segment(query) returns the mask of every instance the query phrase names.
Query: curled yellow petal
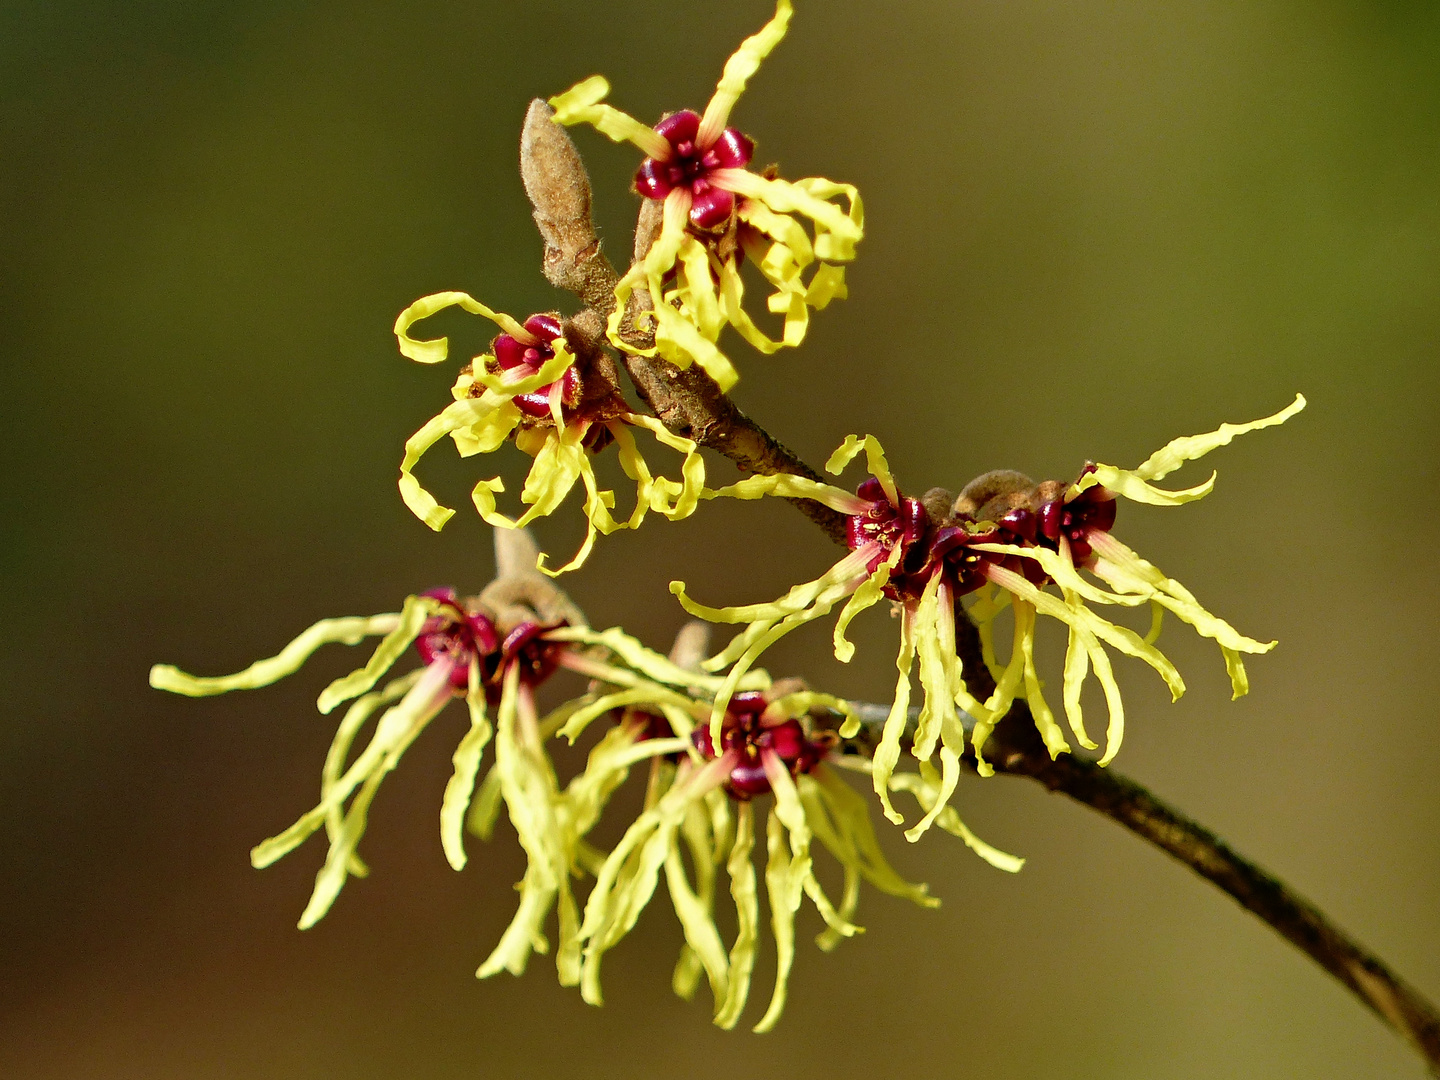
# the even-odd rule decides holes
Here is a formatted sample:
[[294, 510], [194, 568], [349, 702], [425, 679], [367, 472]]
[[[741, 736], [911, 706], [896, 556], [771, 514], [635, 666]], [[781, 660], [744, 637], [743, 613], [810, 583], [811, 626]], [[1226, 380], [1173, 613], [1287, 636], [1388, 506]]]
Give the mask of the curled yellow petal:
[[498, 324], [504, 332], [524, 338], [529, 336], [522, 326], [508, 315], [494, 311], [464, 292], [445, 291], [420, 298], [403, 310], [397, 318], [394, 329], [401, 353], [408, 358], [423, 363], [432, 364], [445, 360], [448, 354], [448, 339], [444, 337], [426, 340], [412, 338], [408, 332], [414, 324], [452, 306], [458, 306], [471, 313], [483, 316]]
[[854, 246], [862, 237], [863, 229], [854, 218], [826, 199], [811, 193], [806, 184], [766, 178], [742, 169], [716, 169], [711, 174], [715, 185], [761, 202], [773, 211], [780, 213], [800, 213], [814, 222], [817, 230], [816, 255], [828, 261], [845, 261], [854, 256]]
[[[509, 402], [503, 403], [504, 409], [500, 415], [495, 414], [496, 407], [482, 398], [453, 402], [407, 440], [401, 466], [399, 488], [407, 507], [431, 528], [438, 531], [454, 514], [453, 510], [442, 506], [413, 476], [413, 469], [423, 455], [445, 435], [464, 429], [487, 427], [502, 440], [519, 421], [519, 411]], [[497, 433], [509, 424], [503, 435]]]

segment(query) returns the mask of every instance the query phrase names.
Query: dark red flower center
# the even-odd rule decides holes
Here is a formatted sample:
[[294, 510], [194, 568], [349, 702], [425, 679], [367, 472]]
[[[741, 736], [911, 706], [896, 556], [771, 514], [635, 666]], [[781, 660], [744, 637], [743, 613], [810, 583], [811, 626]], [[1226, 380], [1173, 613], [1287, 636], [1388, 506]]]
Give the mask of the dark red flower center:
[[[494, 370], [502, 373], [513, 373], [516, 379], [532, 376], [548, 361], [555, 356], [555, 343], [563, 340], [563, 330], [559, 321], [553, 315], [532, 315], [523, 325], [533, 341], [527, 343], [509, 334], [500, 334], [493, 340]], [[559, 385], [563, 413], [579, 404], [581, 387], [578, 374], [572, 365], [557, 382], [512, 398], [523, 415], [535, 419], [545, 419], [551, 417], [550, 400], [552, 391]]]
[[900, 545], [902, 564], [909, 548], [923, 537], [928, 523], [927, 513], [919, 500], [900, 494], [898, 505], [891, 503], [879, 481], [872, 477], [861, 483], [855, 494], [868, 504], [865, 509], [848, 517], [847, 524], [847, 542], [852, 551], [871, 543], [878, 544], [882, 550], [873, 556], [866, 567], [871, 573]]
[[487, 661], [499, 648], [499, 637], [491, 620], [482, 614], [469, 614], [460, 604], [456, 590], [452, 588], [435, 588], [421, 594], [440, 602], [443, 610], [429, 618], [415, 642], [416, 648], [426, 666], [443, 659], [453, 663], [450, 678], [451, 685], [459, 692], [467, 691], [469, 683], [469, 670], [472, 659], [480, 657], [482, 679], [487, 676]]
[[732, 192], [714, 186], [711, 176], [715, 169], [744, 168], [753, 156], [754, 142], [736, 128], [727, 128], [710, 144], [703, 146], [697, 141], [701, 119], [694, 111], [686, 110], [666, 116], [654, 129], [669, 143], [669, 153], [663, 157], [647, 157], [636, 172], [635, 189], [644, 197], [660, 200], [677, 188], [688, 188], [692, 195], [690, 221], [699, 228], [712, 229], [728, 220], [734, 208], [735, 198]]
[[527, 621], [516, 626], [506, 637], [500, 647], [499, 673], [496, 678], [497, 683], [503, 679], [503, 673], [513, 665], [518, 665], [520, 682], [533, 687], [544, 682], [554, 673], [565, 650], [570, 647], [568, 643], [548, 641], [542, 635], [566, 624], [560, 623], [548, 625]]
[[[1091, 557], [1092, 547], [1088, 539], [1093, 532], [1110, 532], [1116, 519], [1117, 505], [1116, 495], [1101, 485], [1094, 485], [1070, 500], [1058, 499], [1043, 504], [1034, 518], [1032, 541], [1058, 550], [1058, 541], [1063, 535], [1069, 543], [1072, 560], [1076, 566], [1084, 565]], [[1093, 470], [1093, 466], [1088, 466], [1082, 476]]]
[[[769, 703], [760, 692], [744, 692], [732, 698], [722, 725], [721, 752], [739, 751], [740, 761], [731, 770], [724, 786], [733, 797], [743, 801], [771, 791], [771, 784], [764, 768], [762, 753], [769, 752], [776, 754], [794, 776], [808, 773], [823, 759], [829, 749], [828, 744], [807, 738], [802, 725], [795, 719], [765, 721], [763, 715]], [[691, 733], [694, 744], [709, 760], [717, 757], [710, 735], [709, 724], [703, 722]]]

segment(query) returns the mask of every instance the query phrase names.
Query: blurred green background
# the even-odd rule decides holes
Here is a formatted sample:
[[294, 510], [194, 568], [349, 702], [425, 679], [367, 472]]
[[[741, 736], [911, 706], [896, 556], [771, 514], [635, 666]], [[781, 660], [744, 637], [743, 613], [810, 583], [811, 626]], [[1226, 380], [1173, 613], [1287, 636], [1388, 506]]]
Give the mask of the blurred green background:
[[[444, 865], [434, 820], [461, 717], [447, 713], [385, 785], [363, 848], [373, 868], [313, 932], [293, 929], [322, 856], [317, 841], [260, 874], [246, 852], [312, 804], [334, 721], [313, 712], [317, 690], [356, 659], [337, 648], [276, 689], [192, 703], [147, 689], [147, 666], [161, 659], [204, 673], [236, 670], [322, 615], [392, 610], [408, 591], [446, 583], [475, 591], [492, 573], [488, 531], [466, 510], [438, 537], [408, 515], [393, 488], [401, 442], [445, 401], [452, 373], [403, 362], [389, 331], [396, 312], [419, 294], [459, 287], [513, 314], [574, 305], [546, 286], [515, 163], [525, 104], [605, 71], [618, 104], [644, 119], [705, 101], [727, 54], [770, 15], [768, 2], [696, 3], [31, 3], [0, 7], [0, 399], [8, 454], [2, 499], [5, 712], [0, 731], [0, 1075], [19, 1078], [620, 1077], [1378, 1077], [1422, 1074], [1408, 1050], [1327, 976], [1210, 886], [1094, 813], [1019, 781], [965, 779], [956, 800], [977, 832], [1031, 860], [1016, 878], [993, 871], [948, 837], [885, 838], [898, 866], [945, 898], [934, 913], [871, 892], [861, 904], [867, 934], [826, 957], [803, 940], [785, 1020], [774, 1035], [722, 1034], [668, 989], [679, 929], [661, 901], [608, 963], [606, 1007], [585, 1007], [540, 958], [522, 980], [471, 978], [510, 916], [521, 857], [506, 831], [457, 876]], [[853, 430], [881, 434], [903, 483], [918, 490], [1003, 466], [1066, 479], [1088, 458], [1132, 465], [1171, 437], [1270, 413], [1304, 390], [1309, 411], [1216, 454], [1218, 492], [1181, 511], [1126, 507], [1116, 531], [1246, 632], [1282, 645], [1251, 665], [1252, 695], [1232, 705], [1216, 651], [1175, 625], [1164, 639], [1192, 689], [1174, 706], [1148, 669], [1122, 665], [1131, 729], [1118, 764], [1286, 878], [1431, 994], [1440, 994], [1440, 741], [1435, 719], [1440, 261], [1440, 6], [1348, 0], [1088, 4], [801, 1], [791, 35], [757, 76], [735, 119], [790, 176], [822, 174], [861, 186], [869, 225], [847, 301], [824, 313], [801, 352], [761, 359], [735, 346], [741, 404], [813, 462]], [[710, 603], [758, 602], [827, 567], [836, 552], [788, 506], [708, 506], [687, 523], [608, 538], [569, 586], [597, 625], [621, 623], [662, 647], [683, 619], [664, 586], [678, 576]], [[821, 631], [795, 636], [768, 661], [850, 695], [883, 698], [891, 681], [895, 627], [878, 611], [858, 629], [859, 658], [841, 668]], [[580, 131], [610, 252], [628, 252], [635, 153]], [[459, 463], [441, 446], [421, 471], [454, 506], [488, 462]], [[481, 321], [455, 315], [441, 326], [466, 356], [489, 340]], [[579, 541], [578, 513], [539, 528], [554, 552]], [[499, 454], [514, 491], [521, 458]]]

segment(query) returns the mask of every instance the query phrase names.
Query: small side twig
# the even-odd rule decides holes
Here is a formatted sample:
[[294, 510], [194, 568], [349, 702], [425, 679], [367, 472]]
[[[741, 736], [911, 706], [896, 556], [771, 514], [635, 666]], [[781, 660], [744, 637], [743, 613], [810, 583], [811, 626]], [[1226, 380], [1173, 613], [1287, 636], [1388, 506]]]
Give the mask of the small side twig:
[[[1106, 815], [1206, 878], [1307, 954], [1408, 1041], [1440, 1077], [1440, 1012], [1422, 995], [1342, 931], [1317, 908], [1272, 875], [1230, 848], [1223, 840], [1125, 776], [1068, 754], [1051, 761], [1022, 702], [1015, 705], [986, 743], [986, 757], [997, 773], [1033, 779]], [[550, 107], [538, 99], [530, 105], [522, 138], [521, 171], [546, 248], [542, 268], [553, 285], [574, 292], [590, 309], [588, 322], [597, 329], [614, 308], [615, 271], [603, 253], [590, 216], [591, 187], [582, 160], [567, 134], [551, 121]], [[821, 476], [739, 410], [698, 367], [681, 370], [659, 358], [622, 353], [622, 360], [641, 398], [668, 428], [728, 457], [743, 470], [767, 474], [789, 473], [822, 480]], [[980, 656], [978, 633], [969, 619], [956, 618], [957, 650], [967, 672], [977, 673], [975, 691], [984, 698], [994, 688]], [[642, 350], [652, 344], [637, 316], [652, 300], [638, 288], [621, 324], [623, 340]], [[789, 500], [838, 542], [845, 543], [844, 517], [811, 500]], [[873, 747], [875, 727], [889, 711], [885, 706], [859, 705], [865, 729], [849, 748], [862, 752]], [[656, 207], [648, 203], [637, 226], [635, 258], [644, 257], [659, 228]]]

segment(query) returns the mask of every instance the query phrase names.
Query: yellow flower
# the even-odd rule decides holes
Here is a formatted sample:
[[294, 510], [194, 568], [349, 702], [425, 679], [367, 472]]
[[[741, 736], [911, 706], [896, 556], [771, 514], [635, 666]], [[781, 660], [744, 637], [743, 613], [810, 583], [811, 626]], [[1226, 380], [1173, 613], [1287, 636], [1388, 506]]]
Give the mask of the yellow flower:
[[[408, 333], [415, 323], [453, 305], [493, 320], [502, 329], [489, 351], [463, 370], [451, 391], [455, 400], [407, 440], [398, 487], [408, 508], [433, 529], [441, 529], [455, 511], [440, 505], [412, 474], [420, 458], [445, 435], [450, 435], [462, 457], [492, 452], [509, 439], [534, 459], [520, 498], [529, 509], [513, 520], [497, 510], [495, 495], [505, 489], [499, 477], [480, 480], [471, 496], [483, 520], [499, 528], [519, 528], [553, 512], [579, 482], [584, 486], [587, 536], [575, 558], [558, 570], [544, 572], [556, 574], [576, 568], [587, 558], [597, 534], [637, 527], [651, 510], [676, 521], [694, 512], [704, 480], [704, 464], [693, 441], [671, 434], [656, 418], [631, 412], [620, 395], [613, 366], [600, 350], [579, 358], [559, 318], [545, 314], [532, 316], [522, 324], [458, 291], [426, 296], [404, 309], [394, 329], [403, 355], [423, 363], [443, 362], [448, 353], [448, 339], [417, 340]], [[617, 520], [610, 513], [616, 503], [613, 491], [600, 489], [590, 457], [614, 441], [626, 475], [636, 483], [636, 504], [629, 518]], [[684, 454], [680, 481], [653, 474], [635, 442], [633, 428], [647, 429], [658, 442]]]
[[[437, 714], [457, 696], [466, 702], [471, 725], [453, 752], [454, 772], [444, 791], [440, 812], [441, 844], [455, 870], [465, 867], [464, 829], [488, 839], [503, 803], [528, 858], [516, 915], [478, 975], [523, 971], [532, 950], [545, 951], [544, 922], [556, 907], [559, 927], [557, 965], [562, 983], [573, 986], [580, 979], [579, 919], [571, 879], [586, 866], [597, 868], [604, 858], [584, 843], [610, 789], [597, 790], [593, 776], [580, 778], [562, 790], [544, 744], [595, 699], [595, 691], [566, 703], [547, 717], [538, 716], [533, 689], [561, 668], [616, 687], [633, 702], [669, 702], [679, 696], [673, 687], [709, 681], [651, 654], [617, 629], [594, 634], [567, 597], [532, 569], [537, 554], [526, 533], [497, 534], [502, 573], [479, 597], [462, 600], [449, 588], [409, 597], [398, 614], [323, 620], [305, 631], [276, 656], [259, 661], [234, 676], [196, 677], [167, 664], [151, 668], [151, 686], [192, 697], [267, 686], [299, 669], [313, 652], [329, 642], [357, 643], [367, 637], [384, 636], [365, 665], [327, 687], [317, 702], [322, 714], [350, 701], [322, 768], [320, 800], [290, 827], [256, 846], [250, 856], [258, 869], [286, 855], [323, 827], [331, 844], [299, 926], [308, 929], [327, 913], [349, 876], [366, 876], [368, 869], [357, 853], [379, 785]], [[373, 689], [413, 644], [422, 666]], [[351, 760], [351, 749], [361, 729], [379, 713], [370, 742]], [[476, 792], [480, 761], [494, 735], [495, 762]], [[609, 772], [623, 779], [624, 761], [610, 757]], [[670, 750], [683, 750], [689, 742], [671, 739]]]
[[[602, 102], [611, 88], [602, 76], [594, 76], [550, 100], [558, 124], [588, 123], [616, 142], [630, 142], [647, 155], [636, 174], [636, 189], [644, 197], [664, 201], [663, 226], [648, 254], [623, 277], [616, 289], [617, 306], [608, 326], [612, 342], [628, 351], [661, 356], [684, 368], [695, 361], [725, 390], [737, 380], [736, 371], [716, 345], [722, 327], [729, 322], [754, 347], [765, 353], [801, 343], [810, 312], [846, 295], [842, 264], [851, 260], [863, 230], [863, 209], [855, 187], [815, 177], [791, 182], [747, 171], [755, 144], [727, 122], [751, 75], [785, 35], [792, 13], [791, 0], [778, 0], [775, 16], [763, 29], [746, 40], [731, 58], [703, 115], [687, 110], [670, 114], [652, 128]], [[739, 264], [742, 253], [751, 259], [774, 290], [766, 302], [770, 311], [785, 316], [781, 338], [772, 340], [759, 329], [744, 308]], [[627, 302], [636, 286], [645, 286], [654, 300], [655, 348], [642, 351], [620, 339], [619, 330]], [[814, 240], [797, 218], [810, 221]], [[849, 206], [843, 211], [834, 200], [843, 197]]]
[[[935, 520], [896, 487], [877, 441], [850, 436], [825, 467], [836, 474], [864, 448], [872, 476], [855, 493], [793, 476], [753, 477], [707, 496], [757, 498], [767, 494], [815, 499], [848, 516], [851, 553], [818, 579], [795, 587], [774, 603], [712, 609], [690, 600], [681, 581], [670, 586], [688, 613], [710, 621], [747, 624], [707, 667], [729, 667], [731, 681], [740, 677], [776, 639], [847, 601], [834, 628], [835, 655], [847, 663], [854, 651], [844, 632], [855, 615], [887, 596], [901, 607], [896, 695], [874, 756], [874, 785], [889, 819], [903, 821], [889, 800], [892, 774], [902, 752], [915, 662], [924, 696], [910, 751], [921, 762], [940, 757], [938, 798], [906, 836], [915, 841], [935, 820], [956, 786], [966, 736], [962, 710], [974, 721], [970, 739], [982, 775], [992, 771], [981, 755], [987, 736], [1021, 693], [1052, 756], [1071, 749], [1043, 694], [1034, 658], [1034, 629], [1038, 613], [1064, 621], [1069, 631], [1062, 698], [1070, 728], [1083, 747], [1098, 748], [1085, 731], [1080, 705], [1081, 688], [1092, 667], [1108, 701], [1109, 725], [1102, 765], [1112, 760], [1123, 738], [1124, 709], [1105, 645], [1150, 664], [1178, 698], [1185, 686], [1175, 666], [1153, 645], [1166, 609], [1220, 645], [1237, 697], [1249, 688], [1240, 654], [1266, 652], [1275, 645], [1245, 637], [1205, 609], [1186, 589], [1111, 536], [1116, 494], [1155, 505], [1179, 505], [1209, 493], [1215, 480], [1179, 492], [1156, 488], [1152, 482], [1244, 433], [1282, 423], [1305, 406], [1301, 396], [1286, 410], [1245, 425], [1224, 425], [1213, 433], [1174, 440], [1133, 471], [1092, 464], [1075, 484], [1035, 483], [1015, 473], [988, 473], [967, 487], [946, 520]], [[969, 611], [981, 629], [984, 656], [997, 684], [983, 702], [973, 694], [956, 649], [956, 604], [972, 592], [979, 595]], [[1144, 637], [1099, 615], [1090, 605], [1140, 606], [1149, 603], [1154, 613], [1150, 634]], [[1008, 605], [1014, 612], [1013, 646], [1006, 665], [995, 662], [992, 621]], [[712, 738], [730, 686], [728, 681], [716, 702]], [[1085, 569], [1110, 587], [1105, 590], [1081, 578]]]
[[[597, 787], [614, 788], [600, 750], [627, 764], [648, 755], [652, 768], [643, 811], [598, 868], [579, 935], [585, 943], [580, 986], [585, 1001], [601, 1004], [600, 973], [603, 956], [628, 934], [655, 893], [662, 872], [686, 941], [672, 981], [677, 993], [689, 999], [704, 974], [715, 1002], [714, 1023], [727, 1030], [736, 1024], [747, 1002], [760, 936], [760, 913], [752, 851], [756, 841], [755, 797], [773, 795], [764, 830], [767, 860], [764, 877], [778, 969], [768, 1008], [753, 1030], [768, 1031], [781, 1017], [794, 956], [795, 916], [807, 896], [827, 925], [816, 941], [826, 951], [861, 929], [852, 922], [862, 881], [926, 907], [937, 905], [924, 886], [906, 882], [887, 864], [876, 840], [865, 802], [831, 767], [867, 768], [837, 751], [834, 733], [815, 733], [801, 720], [813, 710], [848, 711], [848, 704], [789, 682], [733, 693], [724, 710], [720, 742], [711, 742], [708, 727], [715, 681], [696, 674], [695, 697], [649, 702], [642, 711], [631, 711], [592, 754], [586, 774]], [[829, 898], [815, 874], [812, 853], [814, 839], [841, 864], [844, 886], [838, 905]], [[736, 913], [736, 936], [727, 950], [714, 917], [718, 869], [723, 867]], [[941, 823], [1005, 870], [1019, 870], [1020, 861], [983, 845], [946, 809]], [[893, 787], [910, 791], [927, 808], [937, 799], [932, 777], [897, 773]], [[565, 733], [574, 738], [602, 707], [632, 704], [615, 694], [609, 702], [596, 700], [589, 715], [573, 718]], [[755, 686], [755, 671], [744, 682]]]

